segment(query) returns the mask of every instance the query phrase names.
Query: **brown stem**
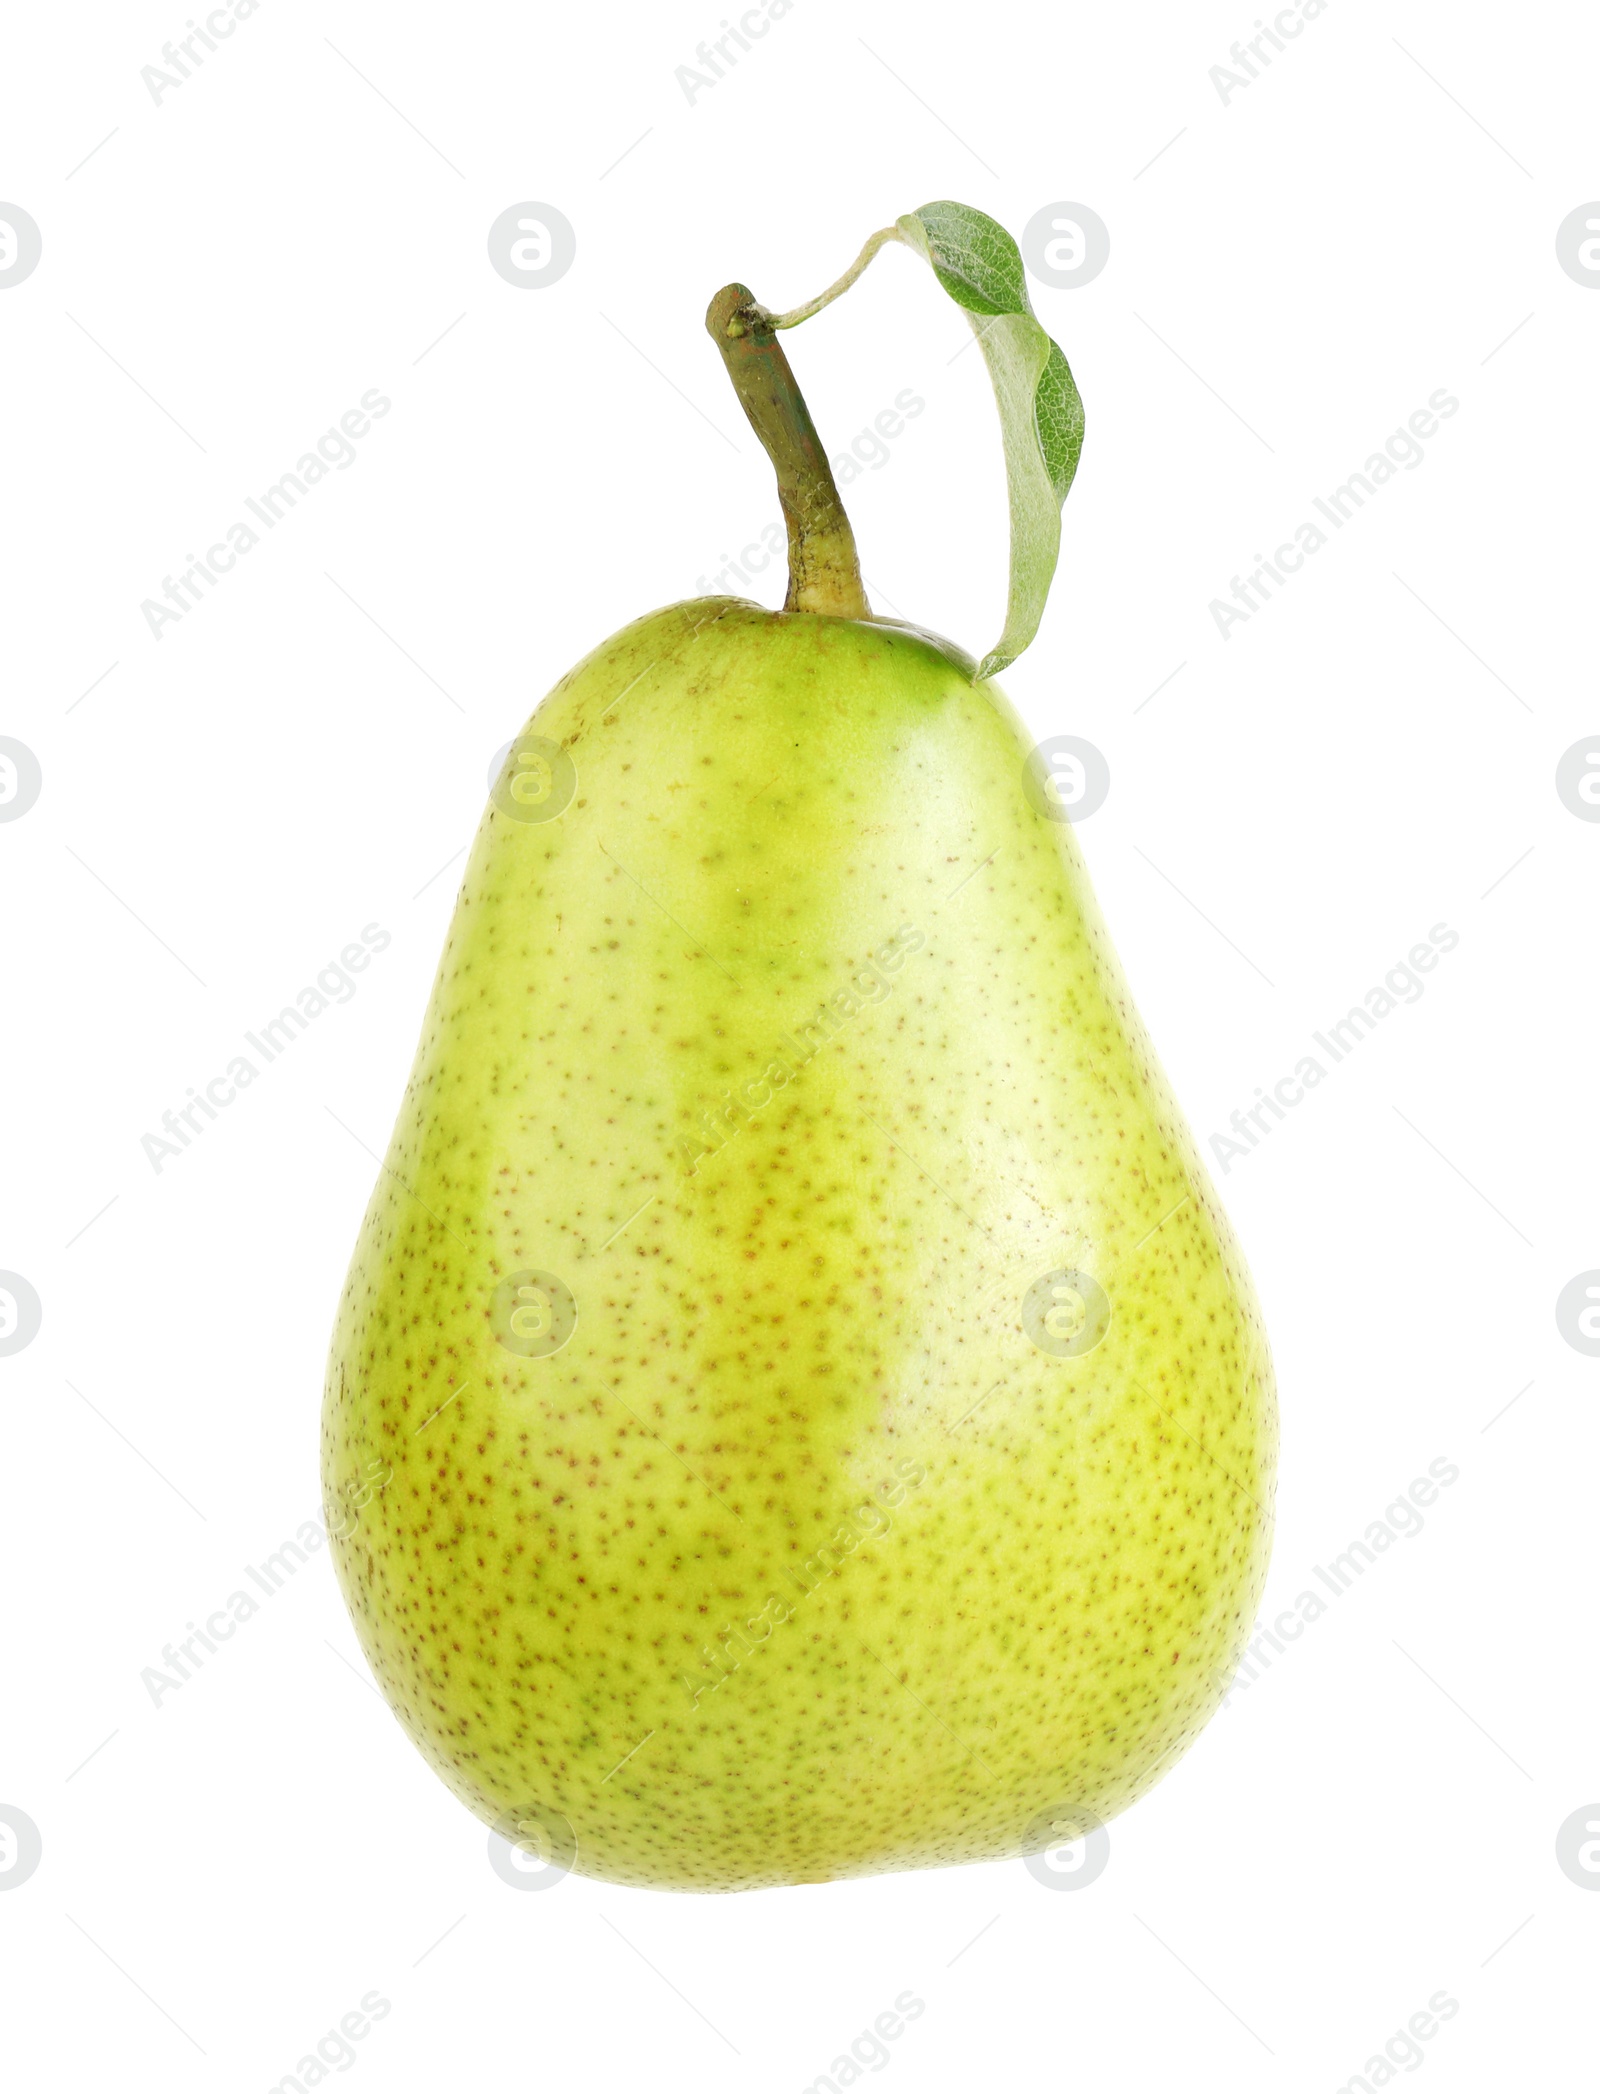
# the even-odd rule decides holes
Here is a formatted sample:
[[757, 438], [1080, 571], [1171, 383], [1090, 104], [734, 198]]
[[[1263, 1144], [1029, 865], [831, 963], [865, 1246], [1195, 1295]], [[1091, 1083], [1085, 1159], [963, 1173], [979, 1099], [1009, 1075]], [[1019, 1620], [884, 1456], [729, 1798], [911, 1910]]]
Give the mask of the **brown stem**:
[[825, 453], [785, 354], [768, 321], [745, 286], [734, 282], [718, 292], [707, 309], [706, 326], [722, 355], [741, 406], [773, 464], [788, 532], [789, 582], [784, 609], [860, 619], [872, 616], [862, 585], [854, 538]]

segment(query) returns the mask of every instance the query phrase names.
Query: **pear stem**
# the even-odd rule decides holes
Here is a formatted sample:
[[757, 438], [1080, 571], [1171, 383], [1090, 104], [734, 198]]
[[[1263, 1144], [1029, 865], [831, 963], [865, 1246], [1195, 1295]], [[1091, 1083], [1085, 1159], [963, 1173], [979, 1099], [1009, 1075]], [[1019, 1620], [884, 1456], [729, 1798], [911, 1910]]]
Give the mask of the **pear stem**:
[[732, 282], [717, 293], [707, 309], [706, 326], [721, 353], [741, 406], [774, 466], [788, 534], [789, 584], [784, 609], [862, 620], [872, 616], [863, 587], [853, 533], [826, 456], [807, 407], [772, 324], [746, 286]]
[[890, 241], [901, 241], [904, 237], [898, 225], [892, 225], [876, 232], [867, 240], [855, 261], [834, 283], [811, 300], [784, 314], [773, 314], [763, 306], [755, 309], [773, 330], [782, 330], [799, 324], [824, 308], [852, 286], [883, 246]]

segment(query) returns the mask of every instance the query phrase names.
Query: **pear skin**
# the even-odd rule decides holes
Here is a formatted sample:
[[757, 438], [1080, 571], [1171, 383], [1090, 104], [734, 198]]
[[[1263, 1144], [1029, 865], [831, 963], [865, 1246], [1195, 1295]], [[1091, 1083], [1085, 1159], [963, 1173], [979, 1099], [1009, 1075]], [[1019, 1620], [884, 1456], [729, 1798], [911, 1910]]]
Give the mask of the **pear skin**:
[[604, 643], [550, 692], [513, 751], [479, 827], [390, 1149], [363, 1225], [337, 1318], [324, 1405], [324, 1487], [338, 1576], [372, 1670], [418, 1749], [473, 1812], [584, 1872], [637, 1886], [725, 1891], [1015, 1855], [1126, 1807], [1173, 1765], [1219, 1703], [1259, 1601], [1269, 1546], [1276, 1433], [1272, 1368], [1248, 1273], [1134, 1010], [1068, 824], [1029, 771], [1030, 741], [1003, 695], [956, 648], [907, 626], [710, 599], [652, 613]]

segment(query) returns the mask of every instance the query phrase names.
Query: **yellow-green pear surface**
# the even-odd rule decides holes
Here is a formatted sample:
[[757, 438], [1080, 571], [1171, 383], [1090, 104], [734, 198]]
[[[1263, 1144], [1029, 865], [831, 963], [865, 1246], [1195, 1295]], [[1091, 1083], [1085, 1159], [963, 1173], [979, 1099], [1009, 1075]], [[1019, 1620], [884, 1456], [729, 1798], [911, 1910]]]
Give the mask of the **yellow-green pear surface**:
[[1218, 1704], [1262, 1589], [1276, 1435], [1269, 1354], [1242, 1259], [1135, 1013], [1062, 809], [1005, 697], [953, 648], [900, 623], [712, 597], [646, 616], [598, 648], [542, 702], [504, 764], [475, 841], [405, 1099], [341, 1301], [326, 1393], [324, 1474], [338, 1573], [368, 1660], [414, 1743], [472, 1811], [584, 1872], [640, 1886], [729, 1890], [1019, 1854], [1122, 1809], [1173, 1764]]

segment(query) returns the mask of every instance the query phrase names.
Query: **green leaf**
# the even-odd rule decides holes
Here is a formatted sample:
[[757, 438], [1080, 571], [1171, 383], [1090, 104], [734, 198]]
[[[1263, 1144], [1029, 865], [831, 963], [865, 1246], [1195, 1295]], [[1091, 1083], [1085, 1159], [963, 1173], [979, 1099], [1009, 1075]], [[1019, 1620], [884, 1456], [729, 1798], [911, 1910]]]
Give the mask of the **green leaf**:
[[980, 665], [979, 678], [995, 675], [1017, 658], [1037, 632], [1060, 550], [1060, 510], [1076, 472], [1085, 428], [1083, 405], [1065, 356], [1033, 315], [1017, 243], [997, 222], [973, 208], [940, 200], [898, 219], [900, 236], [927, 260], [944, 289], [966, 312], [985, 357], [1000, 412], [1011, 524], [1010, 580], [1004, 633]]

